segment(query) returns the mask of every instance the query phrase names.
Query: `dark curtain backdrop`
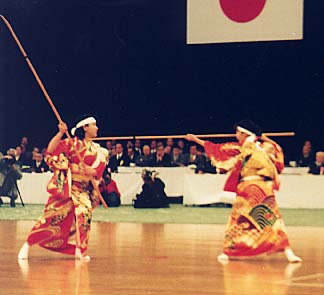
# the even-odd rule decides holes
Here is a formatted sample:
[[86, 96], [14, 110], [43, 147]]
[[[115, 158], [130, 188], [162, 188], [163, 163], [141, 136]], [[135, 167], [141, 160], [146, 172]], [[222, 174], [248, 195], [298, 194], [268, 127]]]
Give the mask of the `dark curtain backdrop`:
[[[318, 148], [324, 145], [323, 118], [323, 26], [322, 1], [305, 1], [304, 26], [304, 41], [260, 42], [202, 45], [186, 45], [186, 0], [150, 1], [146, 0], [28, 1], [2, 0], [0, 4], [1, 12], [11, 23], [54, 102], [65, 121], [72, 127], [78, 117], [82, 114], [92, 114], [97, 117], [101, 135], [141, 135], [187, 133], [233, 132], [232, 127], [234, 122], [243, 118], [250, 118], [258, 122], [265, 131], [296, 131], [297, 137], [279, 139], [289, 157], [294, 157], [305, 139], [311, 139]], [[0, 28], [0, 147], [2, 151], [11, 146], [15, 146], [23, 135], [29, 136], [32, 145], [44, 146], [57, 129], [56, 120], [18, 49], [2, 22]]]

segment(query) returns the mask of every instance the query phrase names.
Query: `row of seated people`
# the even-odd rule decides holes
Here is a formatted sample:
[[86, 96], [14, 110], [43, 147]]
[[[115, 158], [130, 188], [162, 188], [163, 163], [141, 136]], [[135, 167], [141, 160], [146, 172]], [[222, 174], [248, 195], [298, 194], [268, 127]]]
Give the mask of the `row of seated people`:
[[26, 158], [24, 153], [22, 153], [23, 148], [20, 145], [15, 148], [9, 148], [4, 156], [0, 151], [0, 208], [3, 203], [2, 197], [8, 197], [10, 200], [10, 206], [15, 208], [15, 201], [19, 195], [19, 191], [17, 183], [17, 180], [21, 179], [23, 176], [22, 172], [30, 172], [41, 173], [49, 171], [49, 168], [45, 162], [42, 154], [38, 150], [34, 150], [30, 159]]
[[[132, 141], [127, 142], [127, 153], [121, 143], [114, 143], [113, 141], [109, 141], [105, 144], [110, 154], [108, 167], [112, 172], [116, 172], [118, 166], [130, 166], [153, 167], [166, 167], [187, 166], [193, 163], [197, 168], [197, 172], [201, 173], [205, 172], [214, 173], [217, 171], [213, 168], [209, 160], [204, 156], [201, 149], [194, 146], [187, 147], [185, 141], [179, 140], [176, 145], [171, 138], [166, 141], [166, 144], [152, 140], [149, 145], [144, 145], [142, 148], [140, 140], [136, 140], [133, 145]], [[30, 152], [29, 150], [28, 137], [23, 137], [20, 144], [15, 147], [17, 148], [11, 148], [6, 152], [14, 158], [16, 163], [20, 168], [22, 172], [31, 172], [40, 173], [49, 171], [49, 168], [45, 161], [46, 150], [45, 148], [41, 150], [35, 146]]]
[[[128, 151], [124, 152], [123, 146], [119, 143], [116, 144], [112, 141], [106, 141], [106, 148], [109, 150], [111, 159], [109, 165], [112, 171], [117, 171], [117, 166], [132, 166], [134, 165], [143, 167], [148, 166], [166, 167], [187, 166], [194, 163], [197, 167], [196, 172], [203, 173], [216, 173], [216, 169], [212, 166], [210, 161], [203, 153], [202, 149], [193, 145], [188, 147], [184, 141], [180, 139], [176, 144], [172, 138], [169, 138], [165, 143], [152, 140], [150, 144], [144, 145], [142, 149], [140, 140], [136, 140], [134, 144], [131, 141], [127, 142], [126, 149]], [[292, 166], [305, 167], [309, 168], [308, 173], [315, 174], [324, 174], [324, 152], [320, 150], [314, 151], [311, 142], [307, 140], [302, 148], [302, 152], [298, 159], [294, 162]]]
[[300, 155], [297, 160], [298, 161], [292, 161], [291, 166], [304, 167], [308, 167], [309, 169], [309, 173], [317, 175], [321, 174], [322, 176], [324, 173], [324, 151], [314, 148], [312, 143], [310, 140], [306, 140], [303, 144]]
[[112, 172], [118, 171], [118, 167], [122, 166], [127, 167], [131, 166], [148, 167], [177, 167], [195, 165], [196, 171], [198, 173], [216, 173], [216, 168], [212, 166], [210, 160], [203, 154], [202, 149], [194, 145], [190, 145], [188, 153], [184, 153], [182, 149], [177, 145], [172, 146], [168, 145], [164, 146], [165, 145], [161, 142], [157, 144], [156, 151], [152, 152], [150, 145], [144, 145], [142, 149], [137, 150], [132, 146], [128, 145], [126, 153], [121, 143], [117, 143], [115, 150], [110, 150], [110, 154], [108, 166]]
[[22, 148], [19, 144], [14, 150], [14, 148], [10, 148], [6, 153], [12, 155], [15, 160], [16, 164], [20, 166], [22, 172], [30, 172], [41, 173], [49, 171], [49, 168], [44, 159], [45, 158], [42, 152], [39, 151], [39, 148], [35, 147], [34, 147], [32, 153], [31, 151], [30, 155], [22, 153]]
[[41, 148], [34, 146], [32, 147], [30, 146], [28, 137], [23, 136], [21, 139], [20, 143], [15, 146], [15, 148], [11, 148], [7, 150], [7, 154], [12, 156], [15, 160], [15, 162], [20, 168], [24, 172], [31, 172], [40, 173], [49, 171], [49, 168], [45, 161], [46, 148], [39, 149]]
[[[216, 172], [215, 168], [211, 165], [210, 161], [203, 153], [201, 147], [188, 146], [186, 141], [180, 139], [176, 143], [173, 138], [168, 138], [165, 142], [153, 140], [144, 144], [138, 138], [134, 141], [128, 141], [124, 149], [123, 144], [112, 141], [106, 141], [105, 146], [109, 151], [110, 158], [109, 162], [109, 166], [112, 172], [117, 171], [117, 166], [132, 166], [151, 167], [155, 166], [160, 167], [167, 167], [186, 166], [193, 164], [197, 166], [197, 171], [201, 173], [205, 172], [212, 173]], [[27, 137], [23, 137], [19, 145], [10, 149], [6, 152], [13, 155], [17, 163], [21, 168], [22, 172], [34, 172], [38, 173], [47, 172], [49, 169], [45, 161], [46, 148], [41, 149], [35, 146], [30, 151], [30, 147]], [[324, 162], [322, 154], [323, 152], [314, 148], [310, 140], [306, 140], [302, 146], [300, 155], [297, 160], [289, 163], [290, 166], [309, 167], [309, 172], [313, 174], [321, 174], [323, 170]]]

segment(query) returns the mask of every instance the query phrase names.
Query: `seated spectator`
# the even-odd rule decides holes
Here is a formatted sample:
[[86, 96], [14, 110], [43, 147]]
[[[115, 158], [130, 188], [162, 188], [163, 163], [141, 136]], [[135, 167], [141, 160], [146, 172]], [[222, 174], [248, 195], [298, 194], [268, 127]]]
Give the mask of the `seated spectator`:
[[178, 145], [180, 149], [180, 153], [184, 154], [187, 153], [187, 149], [186, 144], [184, 141], [185, 140], [179, 139], [177, 143], [177, 145]]
[[133, 201], [134, 208], [162, 208], [169, 207], [169, 203], [166, 194], [164, 190], [165, 186], [164, 182], [159, 178], [155, 177], [151, 171], [144, 169], [142, 173], [142, 178], [144, 182], [141, 193], [136, 195], [136, 197]]
[[157, 151], [157, 141], [156, 140], [152, 140], [150, 146], [150, 148], [151, 154], [155, 154]]
[[313, 153], [312, 149], [312, 145], [310, 141], [308, 140], [309, 141], [305, 141], [303, 147], [302, 146], [302, 150], [299, 160], [298, 158], [298, 163], [297, 163], [299, 167], [309, 167], [309, 165], [314, 163], [315, 159], [314, 153]]
[[157, 141], [156, 148], [157, 146], [157, 150], [159, 146], [163, 146], [164, 149], [165, 145], [164, 145], [163, 141], [159, 140], [161, 141]]
[[319, 174], [323, 175], [324, 173], [324, 152], [322, 151], [318, 151], [317, 153], [316, 151], [315, 161], [309, 165], [309, 173], [316, 175], [320, 175]]
[[201, 171], [202, 171], [203, 168], [205, 164], [205, 158], [200, 154], [199, 156], [199, 152], [196, 145], [191, 145], [189, 149], [189, 153], [184, 155], [184, 165], [187, 166], [192, 165], [192, 164], [196, 166], [196, 172]]
[[30, 171], [31, 169], [31, 172], [39, 173], [43, 173], [48, 171], [49, 169], [48, 165], [45, 162], [42, 153], [38, 152], [39, 153], [35, 153], [34, 158], [34, 159], [31, 164]]
[[135, 153], [134, 147], [132, 146], [131, 146], [127, 148], [127, 152], [128, 156], [130, 159], [130, 164], [132, 164], [136, 165], [136, 163], [139, 157], [139, 154]]
[[47, 151], [47, 148], [45, 147], [43, 147], [41, 151], [42, 155], [43, 155], [43, 159], [45, 159]]
[[34, 146], [31, 153], [26, 153], [26, 165], [30, 166], [31, 167], [36, 158], [35, 157], [37, 153], [40, 153], [40, 149], [38, 147]]
[[[210, 159], [206, 157], [205, 161], [204, 166], [197, 170], [197, 173], [206, 173], [215, 174], [217, 173], [217, 169], [213, 164], [211, 160], [212, 159]], [[221, 173], [221, 171], [218, 172]]]
[[173, 144], [174, 146], [174, 142], [173, 138], [169, 137], [170, 138], [167, 138], [166, 142], [166, 146], [169, 146], [172, 150]]
[[166, 154], [164, 151], [164, 146], [160, 144], [159, 144], [157, 148], [157, 151], [155, 156], [153, 159], [153, 166], [156, 167], [171, 167], [171, 158], [170, 154]]
[[174, 145], [172, 149], [171, 158], [171, 166], [175, 167], [184, 166], [184, 156], [180, 153], [180, 149], [178, 145]]
[[149, 167], [153, 166], [153, 157], [151, 153], [150, 146], [148, 145], [144, 145], [143, 148], [143, 154], [137, 159], [136, 166], [145, 167]]
[[140, 139], [136, 139], [135, 142], [134, 146], [135, 148], [135, 154], [136, 152], [139, 156], [142, 155], [142, 150], [141, 141]]
[[21, 145], [18, 145], [15, 150], [15, 156], [16, 164], [20, 166], [21, 167], [26, 164], [25, 154], [24, 156], [23, 151], [23, 149]]
[[110, 157], [116, 156], [117, 152], [116, 153], [116, 148], [114, 145], [111, 150], [111, 151], [110, 153], [108, 149], [109, 154], [109, 158]]
[[29, 143], [28, 137], [24, 136], [21, 138], [21, 143], [19, 144], [25, 147], [27, 147]]
[[21, 138], [20, 146], [22, 147], [23, 153], [25, 155], [26, 159], [28, 155], [26, 154], [30, 153], [30, 150], [28, 137], [25, 136]]
[[197, 151], [196, 153], [197, 157], [202, 159], [200, 164], [194, 164], [198, 166], [197, 167], [195, 170], [195, 172], [199, 174], [208, 173], [216, 173], [216, 168], [212, 166], [210, 159], [207, 159], [207, 158], [203, 152], [203, 148], [201, 146], [197, 146]]
[[113, 148], [112, 141], [111, 140], [107, 140], [105, 144], [105, 146], [109, 153], [110, 156], [111, 154], [111, 152]]
[[129, 156], [125, 153], [124, 153], [122, 144], [121, 143], [117, 143], [116, 146], [116, 155], [110, 157], [108, 165], [108, 168], [110, 168], [111, 172], [116, 172], [118, 171], [118, 167], [122, 166], [127, 167], [130, 165], [130, 160]]
[[164, 151], [166, 154], [170, 154], [171, 156], [172, 147], [168, 145], [164, 147]]
[[17, 180], [22, 179], [22, 174], [19, 165], [16, 164], [15, 155], [12, 155], [12, 150], [14, 151], [16, 149], [8, 150], [7, 155], [2, 157], [0, 160], [0, 207], [3, 203], [1, 196], [5, 196], [10, 198], [10, 206], [15, 208], [15, 200], [17, 199], [19, 192], [17, 184]]
[[103, 179], [99, 186], [100, 191], [108, 207], [116, 207], [120, 206], [121, 202], [121, 195], [117, 186], [116, 182], [111, 178], [111, 174], [110, 172], [106, 170], [103, 175]]
[[133, 147], [134, 147], [134, 145], [132, 141], [130, 140], [128, 140], [126, 146], [126, 148]]

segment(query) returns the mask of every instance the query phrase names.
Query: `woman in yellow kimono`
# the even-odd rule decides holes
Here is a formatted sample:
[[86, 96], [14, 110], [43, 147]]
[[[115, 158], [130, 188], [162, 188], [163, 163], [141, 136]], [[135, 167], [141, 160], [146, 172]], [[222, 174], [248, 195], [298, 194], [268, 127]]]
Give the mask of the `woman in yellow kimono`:
[[[99, 144], [93, 142], [92, 138], [96, 138], [98, 129], [95, 118], [91, 117], [87, 117], [79, 122], [71, 132], [74, 137], [71, 144], [68, 138], [62, 140], [63, 135], [67, 132], [67, 126], [63, 122], [59, 124], [59, 132], [50, 140], [47, 150], [46, 160], [53, 172], [53, 176], [47, 186], [47, 190], [50, 195], [43, 214], [38, 220], [32, 229], [25, 243], [22, 247], [18, 255], [18, 259], [28, 259], [28, 252], [31, 245], [38, 245], [49, 250], [66, 254], [73, 255], [78, 259], [85, 261], [89, 261], [90, 257], [86, 255], [88, 245], [92, 215], [93, 209], [97, 207], [99, 203], [99, 199], [97, 191], [93, 186], [91, 180], [99, 181], [106, 166], [108, 153], [105, 149], [101, 148]], [[83, 166], [77, 155], [76, 151], [77, 149], [84, 162]]]
[[223, 253], [217, 257], [221, 261], [228, 261], [229, 258], [240, 257], [248, 257], [263, 254], [270, 254], [275, 252], [284, 251], [289, 262], [299, 262], [302, 260], [294, 254], [290, 247], [284, 224], [275, 199], [274, 190], [279, 188], [278, 174], [283, 168], [283, 154], [279, 145], [265, 136], [261, 137], [262, 142], [256, 140], [261, 136], [261, 130], [252, 121], [244, 120], [236, 125], [236, 136], [238, 143], [215, 144], [208, 141], [202, 140], [192, 134], [187, 134], [186, 139], [195, 142], [204, 147], [206, 152], [216, 167], [230, 171], [224, 190], [229, 191], [236, 192], [236, 198], [233, 204], [232, 212], [226, 229]]

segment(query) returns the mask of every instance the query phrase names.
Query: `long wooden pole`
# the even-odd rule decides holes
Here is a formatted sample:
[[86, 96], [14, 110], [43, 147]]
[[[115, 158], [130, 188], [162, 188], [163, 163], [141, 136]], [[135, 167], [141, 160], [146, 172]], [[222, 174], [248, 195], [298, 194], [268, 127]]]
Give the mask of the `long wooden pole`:
[[[152, 135], [150, 136], [131, 136], [111, 137], [98, 137], [93, 140], [99, 141], [112, 140], [125, 140], [140, 139], [144, 140], [153, 139], [165, 139], [170, 138], [177, 139], [181, 139], [185, 138], [186, 135], [155, 135], [157, 136]], [[202, 138], [228, 138], [235, 137], [235, 134], [195, 134], [197, 137]], [[267, 132], [262, 134], [273, 137], [288, 137], [293, 136], [296, 134], [293, 132], [271, 132], [267, 133]]]
[[[0, 15], [1, 18], [4, 22], [8, 28], [12, 36], [19, 48], [28, 65], [34, 76], [46, 99], [54, 113], [56, 117], [59, 122], [63, 122], [60, 115], [55, 106], [53, 102], [45, 88], [34, 67], [28, 57], [22, 45], [9, 22], [3, 15]], [[109, 208], [108, 207], [99, 190], [98, 186], [95, 181], [93, 177], [91, 177], [91, 182], [94, 188], [98, 194], [100, 200], [105, 208]], [[83, 160], [79, 152], [73, 143], [73, 140], [67, 130], [66, 133], [65, 133], [71, 144], [74, 147], [75, 151], [78, 158], [81, 163], [81, 165], [85, 165]]]

